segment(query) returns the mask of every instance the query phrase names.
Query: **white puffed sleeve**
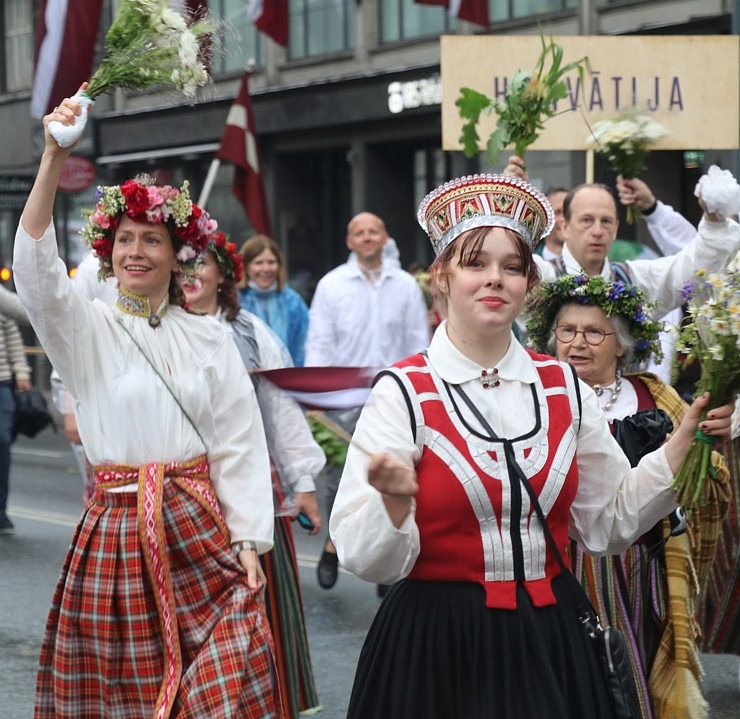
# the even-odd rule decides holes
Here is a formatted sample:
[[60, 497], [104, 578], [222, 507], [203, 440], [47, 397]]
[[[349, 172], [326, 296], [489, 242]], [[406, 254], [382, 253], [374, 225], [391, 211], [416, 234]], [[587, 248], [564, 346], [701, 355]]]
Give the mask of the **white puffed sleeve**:
[[367, 472], [369, 457], [360, 447], [371, 452], [386, 452], [412, 468], [419, 459], [420, 454], [414, 441], [408, 411], [402, 393], [395, 380], [384, 376], [377, 383], [364, 407], [353, 436], [356, 442], [350, 444], [344, 470], [330, 520], [330, 535], [337, 548], [340, 563], [348, 570], [367, 581], [384, 584], [390, 584], [403, 578], [412, 570], [419, 553], [419, 532], [415, 520], [415, 505], [399, 529], [395, 527], [389, 517], [380, 493], [368, 483]]

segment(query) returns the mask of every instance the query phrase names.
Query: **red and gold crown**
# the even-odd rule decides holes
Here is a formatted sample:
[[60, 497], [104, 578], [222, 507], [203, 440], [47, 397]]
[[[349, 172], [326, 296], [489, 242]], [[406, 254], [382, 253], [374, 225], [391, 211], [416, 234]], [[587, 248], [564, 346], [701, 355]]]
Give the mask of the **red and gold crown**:
[[542, 238], [548, 235], [553, 228], [555, 219], [554, 212], [545, 195], [533, 186], [517, 177], [493, 174], [477, 174], [449, 181], [428, 194], [419, 206], [417, 217], [419, 223], [429, 236], [436, 255], [440, 254], [448, 245], [464, 232], [481, 227], [501, 227], [510, 229], [521, 235], [533, 250]]

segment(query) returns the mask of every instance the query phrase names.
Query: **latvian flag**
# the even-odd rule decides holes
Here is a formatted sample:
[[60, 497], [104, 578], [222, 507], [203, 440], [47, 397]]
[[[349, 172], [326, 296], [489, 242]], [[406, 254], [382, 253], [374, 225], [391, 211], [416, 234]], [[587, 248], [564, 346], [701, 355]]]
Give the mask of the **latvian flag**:
[[363, 406], [369, 396], [373, 380], [381, 369], [366, 367], [291, 367], [271, 370], [257, 370], [252, 373], [268, 380], [289, 394], [307, 410], [340, 410], [354, 408]]

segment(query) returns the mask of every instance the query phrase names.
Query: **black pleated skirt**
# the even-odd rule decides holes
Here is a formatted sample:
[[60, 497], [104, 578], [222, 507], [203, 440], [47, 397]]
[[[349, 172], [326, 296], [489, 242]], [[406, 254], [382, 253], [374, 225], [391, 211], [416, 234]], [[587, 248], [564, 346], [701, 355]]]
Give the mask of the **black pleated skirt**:
[[393, 586], [381, 604], [360, 654], [347, 719], [610, 719], [612, 715], [601, 669], [591, 641], [580, 624], [564, 577], [557, 577], [552, 584], [558, 604], [541, 608], [534, 608], [524, 588], [517, 589], [518, 610], [487, 609], [483, 587], [470, 583], [404, 580]]

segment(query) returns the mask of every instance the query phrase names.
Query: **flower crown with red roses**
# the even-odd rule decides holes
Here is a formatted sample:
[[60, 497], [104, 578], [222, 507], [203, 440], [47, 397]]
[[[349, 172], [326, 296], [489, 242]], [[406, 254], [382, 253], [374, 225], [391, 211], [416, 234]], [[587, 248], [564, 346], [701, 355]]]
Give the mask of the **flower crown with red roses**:
[[213, 254], [219, 267], [226, 278], [232, 280], [237, 283], [242, 280], [243, 259], [241, 255], [237, 250], [236, 244], [229, 241], [228, 236], [224, 233], [219, 231], [211, 235], [205, 249]]
[[168, 185], [158, 186], [149, 175], [139, 175], [121, 185], [107, 186], [98, 186], [95, 196], [95, 208], [81, 211], [87, 223], [80, 231], [81, 237], [97, 256], [100, 264], [99, 276], [101, 280], [113, 276], [112, 255], [114, 234], [124, 214], [135, 222], [155, 224], [169, 223], [180, 246], [175, 248], [184, 281], [189, 282], [196, 278], [201, 256], [208, 242], [209, 236], [217, 230], [217, 223], [209, 214], [191, 201], [188, 180], [178, 189]]

